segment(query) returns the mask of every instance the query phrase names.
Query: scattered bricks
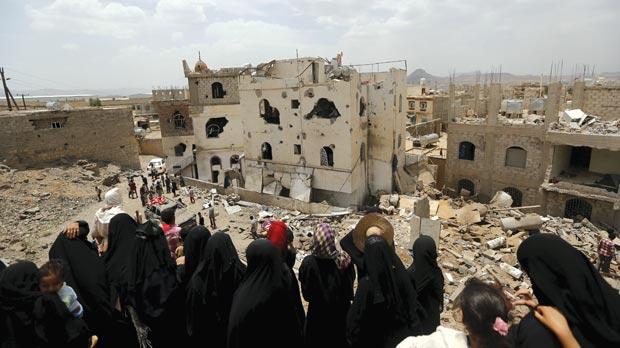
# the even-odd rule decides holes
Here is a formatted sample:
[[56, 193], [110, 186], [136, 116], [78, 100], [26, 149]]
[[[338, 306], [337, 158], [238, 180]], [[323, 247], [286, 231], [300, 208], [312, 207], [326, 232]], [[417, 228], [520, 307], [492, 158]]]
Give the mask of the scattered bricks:
[[496, 252], [494, 250], [488, 249], [482, 252], [482, 256], [483, 256], [489, 259], [494, 260], [496, 255]]
[[500, 219], [501, 223], [502, 229], [506, 231], [511, 230], [517, 230], [521, 229], [526, 230], [533, 230], [538, 229], [542, 225], [543, 221], [539, 215], [535, 214], [529, 214], [524, 217], [520, 218], [508, 217]]
[[449, 285], [450, 284], [454, 284], [454, 278], [449, 272], [445, 272], [444, 274], [445, 278]]
[[498, 249], [506, 244], [506, 238], [502, 236], [503, 237], [499, 237], [486, 242], [487, 246], [491, 249]]

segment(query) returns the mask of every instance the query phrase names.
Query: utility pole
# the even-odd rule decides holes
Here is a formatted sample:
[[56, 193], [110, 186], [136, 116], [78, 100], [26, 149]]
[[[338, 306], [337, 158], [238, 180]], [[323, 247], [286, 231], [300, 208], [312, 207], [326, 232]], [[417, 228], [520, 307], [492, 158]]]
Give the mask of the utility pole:
[[22, 93], [21, 96], [23, 107], [25, 111], [27, 109], [24, 96], [26, 95]]
[[6, 84], [6, 81], [4, 73], [4, 69], [0, 67], [0, 73], [2, 80], [5, 96], [9, 112], [10, 111], [12, 111], [12, 107], [10, 102], [8, 88]]

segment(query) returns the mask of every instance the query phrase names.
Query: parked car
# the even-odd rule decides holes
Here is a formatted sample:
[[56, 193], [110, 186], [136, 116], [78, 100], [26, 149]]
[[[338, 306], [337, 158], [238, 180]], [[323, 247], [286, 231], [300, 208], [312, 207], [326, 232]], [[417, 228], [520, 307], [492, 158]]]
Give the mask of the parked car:
[[166, 172], [166, 163], [165, 159], [161, 158], [155, 158], [151, 160], [150, 160], [147, 168], [148, 168], [149, 173], [151, 173], [155, 172], [157, 174], [161, 174]]

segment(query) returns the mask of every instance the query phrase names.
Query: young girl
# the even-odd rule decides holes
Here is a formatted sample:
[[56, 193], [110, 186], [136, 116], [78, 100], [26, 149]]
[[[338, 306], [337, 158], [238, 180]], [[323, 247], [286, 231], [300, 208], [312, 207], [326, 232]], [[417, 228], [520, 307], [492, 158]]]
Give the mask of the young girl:
[[[466, 328], [467, 333], [440, 326], [432, 334], [425, 336], [408, 337], [399, 344], [397, 348], [496, 348], [510, 347], [514, 344], [509, 336], [508, 316], [512, 306], [504, 295], [500, 286], [486, 283], [476, 278], [468, 280], [464, 289], [460, 296], [459, 306], [462, 314], [462, 321]], [[564, 317], [555, 308], [539, 306], [534, 312], [535, 316], [559, 338], [564, 348], [575, 348], [579, 346], [574, 339]]]

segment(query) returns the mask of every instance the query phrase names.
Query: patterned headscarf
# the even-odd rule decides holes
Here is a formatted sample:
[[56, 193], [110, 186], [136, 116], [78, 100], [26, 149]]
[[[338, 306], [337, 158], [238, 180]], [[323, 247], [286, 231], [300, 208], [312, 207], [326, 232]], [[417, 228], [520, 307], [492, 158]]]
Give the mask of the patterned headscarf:
[[325, 223], [319, 223], [313, 236], [313, 255], [320, 258], [329, 258], [333, 259], [339, 269], [345, 269], [352, 262], [350, 257], [346, 252], [337, 250], [335, 239], [335, 233], [329, 224]]

